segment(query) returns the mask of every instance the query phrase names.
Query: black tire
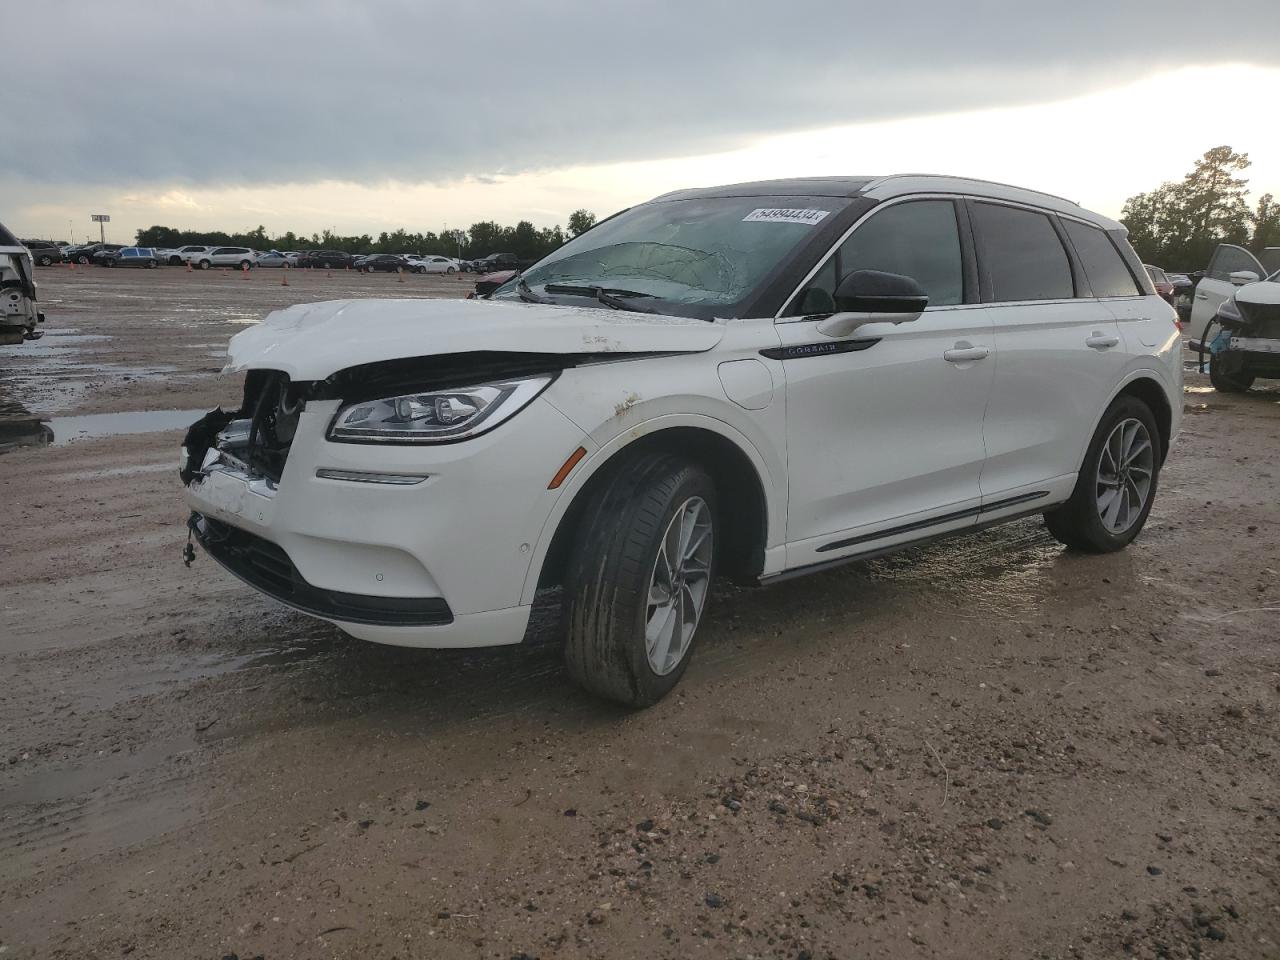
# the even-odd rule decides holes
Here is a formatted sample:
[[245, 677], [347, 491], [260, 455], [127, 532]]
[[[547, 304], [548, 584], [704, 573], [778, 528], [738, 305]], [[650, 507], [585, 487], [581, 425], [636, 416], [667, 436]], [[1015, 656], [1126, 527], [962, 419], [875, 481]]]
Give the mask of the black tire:
[[428, 272], [426, 267], [419, 267], [415, 269], [415, 273], [421, 274], [425, 274]]
[[331, 265], [328, 261], [324, 261], [321, 265], [323, 269], [331, 269]]
[[456, 273], [457, 269], [450, 265], [447, 269], [447, 274], [451, 275]]
[[1224, 393], [1242, 393], [1248, 391], [1254, 382], [1256, 376], [1246, 373], [1241, 366], [1236, 369], [1232, 369], [1230, 364], [1219, 356], [1211, 353], [1209, 361], [1209, 374], [1212, 386], [1218, 391]]
[[[1157, 493], [1159, 474], [1163, 459], [1160, 433], [1154, 416], [1147, 404], [1132, 396], [1122, 396], [1111, 405], [1100, 421], [1085, 456], [1071, 498], [1061, 506], [1044, 514], [1045, 523], [1052, 535], [1069, 548], [1092, 553], [1105, 553], [1124, 549], [1142, 530]], [[1121, 532], [1112, 532], [1103, 523], [1098, 503], [1098, 473], [1104, 445], [1118, 424], [1127, 419], [1136, 419], [1143, 425], [1151, 444], [1152, 454], [1150, 487], [1144, 504], [1131, 524]]]
[[[676, 666], [661, 676], [651, 667], [646, 649], [645, 632], [650, 584], [664, 536], [676, 512], [692, 498], [702, 498], [712, 517], [710, 582], [714, 577], [715, 531], [718, 517], [715, 486], [709, 475], [697, 464], [672, 454], [654, 453], [639, 455], [618, 468], [592, 497], [580, 519], [564, 589], [566, 636], [564, 654], [569, 674], [586, 689], [602, 697], [637, 708], [654, 704], [677, 686], [698, 643], [696, 629]], [[702, 619], [705, 615], [709, 598], [703, 602]]]
[[207, 260], [202, 260], [197, 264], [201, 270], [209, 270], [211, 267], [211, 261]]
[[76, 258], [76, 262], [82, 265], [87, 265], [90, 263], [90, 259], [86, 256], [82, 255]]
[[168, 265], [173, 266], [181, 266], [182, 262], [181, 257], [177, 256], [172, 256], [168, 258]]
[[150, 259], [147, 263], [147, 269], [156, 269], [159, 265], [158, 261], [154, 259]]
[[47, 255], [41, 255], [36, 261], [38, 265], [43, 266], [50, 266], [52, 263], [52, 259]]

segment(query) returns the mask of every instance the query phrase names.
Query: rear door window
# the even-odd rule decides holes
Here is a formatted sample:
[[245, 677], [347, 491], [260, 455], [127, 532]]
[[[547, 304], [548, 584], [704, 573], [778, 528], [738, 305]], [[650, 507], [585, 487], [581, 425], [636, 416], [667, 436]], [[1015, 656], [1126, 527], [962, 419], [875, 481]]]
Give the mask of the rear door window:
[[1075, 294], [1070, 262], [1056, 230], [1047, 215], [1035, 211], [976, 201], [971, 209], [978, 241], [980, 262], [989, 279], [992, 300], [998, 302], [1051, 300], [1072, 298]]
[[1064, 218], [1062, 222], [1088, 279], [1094, 296], [1102, 298], [1113, 297], [1136, 296], [1140, 293], [1137, 285], [1111, 239], [1103, 230], [1080, 222]]

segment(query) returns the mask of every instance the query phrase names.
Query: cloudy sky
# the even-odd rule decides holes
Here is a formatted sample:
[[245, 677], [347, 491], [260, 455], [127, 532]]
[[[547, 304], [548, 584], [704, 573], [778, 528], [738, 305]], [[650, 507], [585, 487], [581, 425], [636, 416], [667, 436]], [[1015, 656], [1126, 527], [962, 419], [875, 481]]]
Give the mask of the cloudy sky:
[[1182, 174], [1203, 150], [1224, 142], [1251, 154], [1253, 190], [1280, 194], [1280, 1], [1238, 0], [1227, 9], [1187, 0], [922, 0], [900, 4], [758, 0], [540, 0], [536, 2], [396, 0], [42, 1], [5, 4], [4, 135], [0, 140], [0, 218], [21, 235], [83, 238], [90, 213], [109, 213], [113, 238], [123, 243], [139, 226], [315, 231], [437, 230], [483, 219], [559, 224], [578, 206], [604, 214], [669, 189], [747, 179], [833, 173], [946, 172], [1007, 181], [1058, 193], [1115, 216], [1126, 196]]

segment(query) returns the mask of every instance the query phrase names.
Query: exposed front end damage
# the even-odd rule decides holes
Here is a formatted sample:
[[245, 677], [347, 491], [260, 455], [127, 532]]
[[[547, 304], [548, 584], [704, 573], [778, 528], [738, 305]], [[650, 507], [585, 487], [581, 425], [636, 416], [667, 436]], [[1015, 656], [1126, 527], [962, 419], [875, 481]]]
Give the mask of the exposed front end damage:
[[[710, 349], [723, 336], [722, 326], [699, 321], [617, 317], [610, 311], [429, 301], [355, 302], [290, 307], [232, 340], [227, 371], [247, 374], [239, 408], [211, 411], [190, 427], [184, 442], [180, 474], [186, 489], [192, 543], [253, 588], [362, 639], [408, 646], [465, 647], [520, 643], [529, 624], [531, 565], [561, 491], [548, 486], [569, 455], [597, 445], [542, 393], [576, 367], [619, 364]], [[519, 411], [464, 436], [415, 443], [398, 436], [347, 435], [345, 415], [431, 394], [466, 395], [531, 382], [540, 386], [510, 401]]]
[[1256, 378], [1280, 379], [1280, 282], [1273, 280], [1248, 284], [1240, 288], [1235, 296], [1223, 303], [1198, 340], [1191, 343], [1198, 353], [1200, 369], [1203, 373], [1207, 361], [1212, 375], [1223, 385], [1246, 385]]
[[38, 309], [33, 260], [28, 250], [0, 223], [0, 345], [11, 345], [43, 337], [44, 315]]

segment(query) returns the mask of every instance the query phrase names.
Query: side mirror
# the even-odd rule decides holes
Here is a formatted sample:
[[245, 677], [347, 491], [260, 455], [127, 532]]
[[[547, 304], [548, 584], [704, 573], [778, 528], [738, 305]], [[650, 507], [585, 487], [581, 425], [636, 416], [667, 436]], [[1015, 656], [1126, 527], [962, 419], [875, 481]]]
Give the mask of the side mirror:
[[928, 296], [915, 280], [906, 276], [874, 270], [858, 270], [850, 273], [839, 284], [833, 296], [838, 312], [820, 323], [817, 330], [825, 335], [835, 338], [847, 336], [863, 324], [880, 321], [899, 323], [917, 320], [928, 305]]
[[1230, 273], [1229, 278], [1230, 282], [1236, 286], [1241, 286], [1252, 283], [1258, 282], [1261, 278], [1254, 271], [1244, 270]]

